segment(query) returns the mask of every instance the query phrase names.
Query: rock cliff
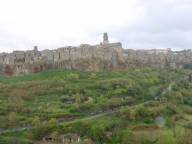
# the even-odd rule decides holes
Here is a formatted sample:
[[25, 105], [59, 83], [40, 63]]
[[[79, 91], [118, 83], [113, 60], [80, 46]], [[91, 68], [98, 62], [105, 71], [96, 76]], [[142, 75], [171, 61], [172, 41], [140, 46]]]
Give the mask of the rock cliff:
[[22, 74], [33, 73], [43, 71], [50, 69], [59, 69], [94, 70], [111, 70], [126, 69], [132, 67], [146, 67], [144, 66], [163, 68], [169, 67], [170, 68], [181, 68], [188, 64], [192, 64], [192, 50], [177, 51], [173, 51], [170, 49], [161, 49], [141, 50], [123, 49], [121, 43], [109, 43], [107, 33], [104, 33], [103, 40], [100, 44], [96, 45], [83, 44], [78, 47], [71, 47], [71, 46], [59, 48], [54, 50], [47, 50], [39, 51], [36, 45], [33, 50], [29, 51], [14, 51], [11, 53], [0, 53], [0, 74], [5, 75], [18, 75]]

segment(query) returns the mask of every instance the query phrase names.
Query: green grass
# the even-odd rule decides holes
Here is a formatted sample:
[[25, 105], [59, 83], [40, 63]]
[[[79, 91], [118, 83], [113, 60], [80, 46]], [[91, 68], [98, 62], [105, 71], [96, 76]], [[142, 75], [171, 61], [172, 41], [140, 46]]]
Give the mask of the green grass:
[[[143, 127], [142, 125], [148, 125], [152, 127], [155, 125], [155, 117], [162, 116], [169, 119], [180, 116], [181, 118], [177, 121], [184, 124], [192, 122], [190, 115], [192, 113], [191, 102], [191, 93], [192, 85], [187, 79], [191, 71], [182, 69], [178, 70], [174, 70], [144, 68], [140, 69], [132, 69], [125, 71], [115, 71], [89, 72], [62, 70], [53, 70], [45, 72], [15, 77], [0, 77], [0, 128], [4, 129], [18, 127], [25, 125], [30, 125], [34, 124], [34, 119], [38, 117], [39, 121], [36, 121], [36, 124], [41, 123], [41, 126], [46, 127], [38, 130], [43, 135], [51, 134], [54, 131], [58, 131], [59, 134], [72, 133], [80, 133], [85, 138], [91, 139], [97, 142], [102, 141], [102, 143], [124, 143], [122, 139], [134, 140], [126, 137], [125, 132], [137, 136], [142, 134], [133, 130], [132, 127]], [[132, 108], [131, 112], [125, 110], [118, 113], [107, 115], [93, 119], [89, 119], [93, 114], [102, 113], [102, 111], [107, 111], [125, 105], [129, 106], [145, 102], [150, 100], [154, 100], [155, 96], [163, 101]], [[159, 137], [156, 137], [159, 139], [156, 143], [176, 143], [177, 139], [172, 136], [172, 131], [171, 126], [166, 124], [163, 128], [155, 130], [161, 134], [161, 142]], [[10, 139], [16, 137], [24, 141], [34, 141], [33, 134], [38, 131], [26, 132], [11, 133], [0, 137], [0, 139]], [[55, 118], [69, 118], [72, 117], [78, 119], [70, 124], [65, 125], [62, 127], [50, 127], [49, 124], [43, 124]], [[139, 139], [145, 143], [151, 143], [149, 130], [144, 130], [147, 139]], [[177, 126], [177, 130], [183, 135], [182, 129]], [[103, 137], [96, 132], [99, 130], [103, 132]], [[100, 127], [97, 130], [96, 125]], [[108, 137], [112, 132], [113, 135]]]

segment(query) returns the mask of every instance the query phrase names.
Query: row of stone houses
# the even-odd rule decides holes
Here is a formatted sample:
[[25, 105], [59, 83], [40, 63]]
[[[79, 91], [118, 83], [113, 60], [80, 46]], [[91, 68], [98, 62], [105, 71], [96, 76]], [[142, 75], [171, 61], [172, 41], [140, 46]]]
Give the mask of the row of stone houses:
[[39, 51], [36, 45], [33, 50], [27, 51], [14, 51], [11, 53], [0, 53], [0, 74], [16, 75], [29, 73], [43, 71], [49, 69], [66, 69], [89, 70], [93, 70], [110, 69], [114, 70], [119, 69], [126, 69], [132, 67], [143, 67], [147, 66], [161, 68], [167, 68], [165, 67], [174, 68], [181, 68], [188, 64], [192, 64], [192, 51], [190, 50], [176, 51], [172, 51], [170, 48], [166, 49], [157, 49], [143, 50], [123, 49], [121, 43], [109, 43], [108, 37], [107, 33], [104, 33], [103, 40], [99, 45], [93, 45], [83, 44], [78, 47], [74, 47], [70, 46], [60, 48], [53, 50], [48, 50]]

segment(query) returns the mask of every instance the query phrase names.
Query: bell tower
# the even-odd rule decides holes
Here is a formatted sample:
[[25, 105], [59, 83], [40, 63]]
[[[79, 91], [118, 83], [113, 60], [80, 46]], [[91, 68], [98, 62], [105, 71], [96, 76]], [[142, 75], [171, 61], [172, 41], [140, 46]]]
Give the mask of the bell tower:
[[108, 44], [109, 42], [108, 38], [108, 34], [105, 32], [103, 35], [103, 44]]
[[38, 47], [36, 46], [34, 46], [34, 51], [37, 52], [38, 51]]

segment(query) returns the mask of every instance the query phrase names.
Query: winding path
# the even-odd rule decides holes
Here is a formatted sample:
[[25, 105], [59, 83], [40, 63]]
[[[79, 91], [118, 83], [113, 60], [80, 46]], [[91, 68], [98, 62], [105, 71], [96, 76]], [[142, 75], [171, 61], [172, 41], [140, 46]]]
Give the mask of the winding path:
[[[122, 106], [113, 110], [110, 110], [97, 114], [87, 117], [76, 119], [69, 121], [62, 121], [58, 122], [58, 125], [69, 124], [71, 124], [79, 121], [90, 120], [105, 116], [111, 114], [118, 112], [121, 110], [129, 108], [130, 109], [136, 107], [140, 105], [146, 104], [154, 101], [148, 101], [146, 102], [145, 102], [131, 106]], [[0, 135], [3, 134], [9, 133], [20, 132], [27, 130], [31, 130], [34, 128], [31, 126], [25, 126], [27, 127], [22, 127], [14, 128], [3, 130], [0, 129]]]

